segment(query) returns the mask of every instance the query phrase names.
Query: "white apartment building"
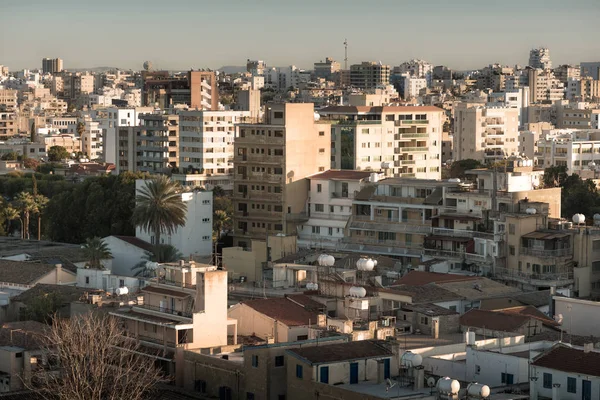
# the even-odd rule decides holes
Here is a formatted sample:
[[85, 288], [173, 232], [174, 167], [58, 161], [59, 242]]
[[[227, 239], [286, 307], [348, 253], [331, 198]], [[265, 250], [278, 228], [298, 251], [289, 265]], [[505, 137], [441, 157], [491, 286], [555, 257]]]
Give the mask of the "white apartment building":
[[527, 87], [511, 90], [506, 90], [503, 92], [493, 92], [489, 94], [487, 106], [490, 107], [501, 107], [514, 108], [518, 110], [519, 126], [522, 127], [527, 123], [528, 107], [530, 102], [529, 95], [529, 88]]
[[382, 167], [387, 173], [396, 177], [412, 177], [422, 179], [441, 179], [441, 152], [444, 111], [440, 108], [429, 106], [386, 106], [380, 107], [360, 106], [356, 107], [346, 106], [332, 106], [319, 110], [322, 122], [331, 124], [331, 169], [379, 171]]
[[592, 130], [555, 129], [544, 132], [537, 144], [537, 150], [536, 154], [537, 162], [537, 166], [541, 168], [546, 168], [550, 166], [566, 166], [569, 173], [577, 173], [583, 170], [595, 170], [600, 164], [600, 130], [596, 129]]
[[529, 66], [533, 68], [537, 68], [546, 70], [552, 68], [552, 63], [550, 59], [550, 54], [548, 48], [539, 48], [537, 49], [533, 49], [530, 51], [529, 62]]
[[404, 89], [403, 98], [406, 100], [418, 97], [420, 93], [421, 89], [427, 88], [427, 79], [418, 77], [407, 76], [404, 81]]
[[235, 124], [247, 121], [250, 116], [250, 111], [180, 111], [179, 116], [179, 172], [172, 177], [185, 185], [209, 187], [220, 186], [225, 190], [229, 191], [233, 190], [233, 167]]
[[[177, 229], [172, 235], [164, 234], [161, 235], [161, 243], [171, 245], [177, 248], [182, 254], [185, 259], [191, 256], [208, 256], [212, 254], [213, 191], [193, 191], [181, 193], [182, 201], [187, 205], [186, 222], [184, 226]], [[153, 232], [147, 232], [138, 227], [136, 229], [136, 237], [149, 243], [155, 244], [156, 241]], [[136, 180], [136, 192], [138, 193], [145, 184], [146, 180]]]
[[396, 75], [400, 75], [405, 73], [409, 73], [411, 77], [421, 78], [425, 78], [428, 84], [431, 84], [433, 69], [433, 65], [423, 60], [414, 59], [403, 63], [398, 66], [393, 68], [392, 74]]
[[52, 131], [55, 131], [62, 134], [77, 134], [77, 125], [78, 121], [77, 117], [72, 117], [64, 116], [62, 117], [52, 117], [47, 120], [47, 124], [50, 125]]
[[155, 110], [151, 107], [131, 107], [125, 108], [109, 107], [96, 114], [96, 118], [100, 124], [104, 139], [103, 143], [104, 149], [104, 158], [105, 162], [110, 163], [117, 164], [119, 154], [119, 150], [117, 144], [117, 133], [119, 127], [140, 126], [140, 120], [139, 115], [145, 113], [151, 113]]
[[84, 155], [91, 160], [94, 160], [103, 157], [103, 139], [102, 132], [99, 125], [99, 122], [93, 121], [90, 117], [86, 117], [83, 122], [84, 124], [84, 131], [81, 137], [81, 150]]
[[306, 178], [310, 181], [307, 209], [308, 221], [304, 222], [298, 226], [298, 247], [335, 249], [337, 245], [344, 237], [344, 230], [348, 220], [352, 213], [352, 202], [356, 193], [372, 178], [376, 180], [380, 174], [364, 171], [337, 170], [330, 170]]
[[519, 152], [519, 122], [518, 109], [503, 107], [475, 107], [465, 103], [459, 103], [455, 108], [453, 156], [455, 160], [475, 159], [481, 162], [491, 163]]

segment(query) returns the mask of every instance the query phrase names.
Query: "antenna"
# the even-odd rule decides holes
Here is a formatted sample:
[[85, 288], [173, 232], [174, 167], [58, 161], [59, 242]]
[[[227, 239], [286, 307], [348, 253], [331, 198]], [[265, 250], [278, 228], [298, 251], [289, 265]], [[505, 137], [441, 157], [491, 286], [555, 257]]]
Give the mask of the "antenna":
[[345, 50], [344, 67], [345, 70], [349, 69], [348, 68], [347, 62], [348, 62], [347, 52], [348, 48], [348, 44], [347, 39], [345, 39], [343, 45], [344, 43]]

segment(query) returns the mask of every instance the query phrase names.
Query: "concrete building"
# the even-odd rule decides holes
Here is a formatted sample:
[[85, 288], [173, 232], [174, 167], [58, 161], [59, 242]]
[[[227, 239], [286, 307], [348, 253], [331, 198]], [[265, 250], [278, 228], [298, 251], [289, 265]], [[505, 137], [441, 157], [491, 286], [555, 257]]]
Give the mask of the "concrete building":
[[59, 58], [54, 59], [48, 58], [43, 58], [42, 61], [42, 72], [45, 74], [49, 73], [50, 74], [58, 73], [63, 71], [63, 60]]
[[541, 136], [537, 143], [537, 153], [536, 151], [537, 165], [541, 168], [546, 168], [550, 166], [566, 166], [568, 173], [580, 173], [585, 170], [594, 170], [600, 158], [600, 130], [582, 129], [557, 129], [547, 131]]
[[251, 73], [254, 76], [258, 75], [259, 76], [263, 75], [267, 67], [266, 63], [262, 60], [252, 60], [248, 59], [247, 62], [246, 66], [247, 72]]
[[132, 269], [144, 259], [148, 252], [152, 252], [153, 248], [152, 244], [133, 236], [122, 236], [112, 235], [102, 239], [109, 249], [112, 255], [109, 266], [112, 273], [119, 275], [132, 276], [134, 272]]
[[599, 111], [587, 108], [579, 107], [576, 105], [572, 106], [562, 106], [556, 107], [556, 127], [559, 129], [592, 129], [593, 115]]
[[579, 79], [581, 76], [581, 70], [579, 66], [565, 64], [561, 65], [553, 70], [555, 77], [560, 81], [566, 86], [568, 81], [571, 79]]
[[187, 186], [220, 186], [227, 191], [233, 191], [233, 169], [235, 125], [246, 120], [250, 117], [250, 112], [242, 111], [180, 111], [179, 116], [179, 150], [178, 173], [173, 175], [173, 179], [181, 182]]
[[17, 135], [19, 133], [17, 123], [17, 116], [13, 113], [4, 112], [0, 112], [0, 140], [6, 140], [12, 137]]
[[545, 70], [552, 68], [552, 63], [550, 59], [550, 54], [548, 48], [539, 48], [537, 49], [533, 49], [530, 51], [529, 60], [528, 66]]
[[151, 113], [155, 110], [149, 107], [145, 108], [128, 107], [124, 108], [114, 107], [109, 107], [96, 114], [96, 119], [100, 124], [102, 130], [103, 140], [103, 153], [105, 162], [116, 164], [120, 154], [119, 150], [117, 133], [120, 127], [133, 127], [141, 125], [140, 114], [145, 113]]
[[355, 64], [350, 66], [350, 85], [357, 88], [366, 89], [372, 89], [381, 86], [385, 86], [389, 84], [390, 74], [390, 65], [384, 65], [380, 62], [363, 62], [360, 64]]
[[59, 146], [63, 147], [70, 153], [75, 154], [82, 151], [82, 138], [76, 136], [72, 134], [59, 134], [55, 135], [49, 135], [43, 138], [46, 149], [46, 153], [52, 146]]
[[465, 103], [459, 103], [455, 109], [454, 128], [454, 142], [453, 151], [455, 160], [474, 159], [486, 163], [492, 163], [519, 152], [519, 133], [518, 129], [519, 123], [518, 110], [513, 108], [475, 107]]
[[319, 122], [331, 124], [331, 147], [332, 151], [330, 165], [332, 169], [378, 171], [382, 168], [397, 177], [413, 177], [425, 179], [439, 179], [441, 175], [441, 162], [440, 158], [444, 112], [440, 108], [428, 106], [388, 106], [378, 107], [362, 106], [358, 107], [340, 106], [331, 106], [318, 111], [322, 117]]
[[168, 109], [173, 106], [179, 104], [187, 104], [190, 108], [200, 110], [218, 110], [219, 96], [216, 75], [214, 71], [195, 71], [191, 70], [184, 76], [171, 77], [167, 71], [154, 71], [150, 72], [146, 71], [142, 72], [143, 85], [142, 94], [142, 105], [147, 106], [157, 106], [162, 109]]
[[546, 398], [566, 400], [593, 399], [600, 396], [600, 352], [592, 346], [586, 345], [581, 347], [557, 343], [556, 345], [534, 358], [531, 363], [530, 394], [530, 399], [534, 400]]
[[263, 239], [269, 234], [283, 233], [288, 234], [296, 232], [296, 222], [306, 219], [305, 209], [308, 192], [308, 181], [304, 178], [318, 172], [323, 172], [329, 167], [331, 150], [330, 125], [315, 123], [313, 104], [288, 104], [268, 104], [264, 122], [260, 124], [238, 124], [234, 144], [234, 190], [233, 195], [234, 213], [234, 246], [249, 247], [251, 239]]
[[93, 160], [103, 158], [103, 136], [98, 122], [86, 117], [83, 122], [84, 126], [84, 130], [81, 136], [81, 151], [88, 159]]
[[[600, 319], [597, 314], [600, 310], [600, 302], [583, 299], [579, 299], [560, 296], [555, 296], [552, 298], [553, 306], [552, 308], [555, 315], [562, 315], [562, 328], [567, 334], [587, 337], [594, 336], [600, 327]], [[597, 266], [593, 272], [596, 286], [592, 292], [591, 297], [597, 298], [599, 290], [597, 283], [598, 279], [598, 270]], [[580, 290], [579, 290], [579, 296], [590, 296]], [[596, 233], [593, 239], [594, 243], [598, 241], [598, 234]], [[592, 265], [598, 265], [598, 261], [594, 261]], [[581, 282], [584, 277], [578, 278]]]
[[565, 85], [555, 77], [552, 71], [548, 70], [529, 68], [528, 70], [530, 94], [531, 94], [531, 103], [546, 102], [552, 102], [563, 99], [565, 95]]
[[[132, 129], [132, 136], [129, 132], [119, 128], [119, 151], [121, 151], [121, 147], [127, 148], [129, 156], [127, 160], [129, 170], [133, 171], [131, 161], [132, 156], [135, 156], [135, 171], [150, 172], [158, 172], [163, 173], [169, 171], [177, 166], [179, 162], [179, 116], [171, 114], [159, 115], [161, 114], [139, 114], [140, 126], [137, 126]], [[134, 149], [133, 153], [129, 153], [130, 143], [134, 144]], [[127, 137], [122, 133], [127, 132]]]
[[75, 116], [58, 116], [47, 119], [47, 123], [52, 131], [63, 134], [77, 134], [77, 128], [78, 118]]
[[[163, 233], [161, 236], [161, 244], [168, 244], [174, 246], [186, 258], [194, 256], [208, 256], [212, 254], [212, 235], [213, 195], [212, 191], [194, 191], [192, 192], [181, 192], [181, 199], [187, 205], [186, 218], [186, 222], [184, 226], [180, 227], [171, 235]], [[136, 237], [144, 241], [152, 244], [156, 244], [154, 233], [145, 231], [138, 227], [136, 229]], [[136, 180], [136, 194], [145, 184], [146, 180]]]
[[433, 69], [433, 65], [423, 60], [414, 59], [403, 63], [398, 66], [393, 68], [392, 73], [395, 75], [400, 75], [408, 73], [410, 77], [421, 78], [426, 79], [426, 86], [431, 84], [432, 80]]
[[581, 77], [590, 77], [596, 80], [600, 79], [600, 62], [581, 62], [580, 65], [580, 73]]
[[298, 229], [298, 246], [312, 248], [334, 248], [343, 239], [345, 227], [352, 212], [352, 201], [354, 197], [371, 178], [371, 172], [365, 171], [331, 170], [314, 175], [307, 178], [310, 182], [310, 195], [307, 206], [308, 221], [302, 222]]
[[163, 264], [159, 266], [162, 276], [143, 289], [143, 301], [131, 307], [127, 307], [110, 313], [124, 322], [127, 336], [138, 340], [141, 345], [155, 349], [156, 353], [152, 355], [163, 367], [167, 373], [175, 377], [178, 385], [182, 387], [185, 368], [184, 357], [185, 350], [198, 349], [209, 349], [237, 343], [236, 321], [227, 318], [227, 272], [217, 270], [215, 266], [183, 262], [172, 264]]
[[324, 62], [322, 61], [314, 63], [314, 75], [318, 78], [322, 78], [328, 80], [333, 80], [334, 74], [340, 70], [340, 63], [336, 61], [329, 57], [327, 57]]
[[0, 89], [0, 111], [5, 112], [13, 112], [16, 110], [18, 103], [18, 91], [14, 89]]
[[413, 98], [417, 98], [419, 96], [422, 89], [427, 88], [428, 84], [426, 79], [417, 77], [408, 76], [404, 80], [404, 90], [403, 97], [405, 100], [409, 100]]
[[241, 90], [237, 93], [236, 110], [243, 111], [248, 111], [250, 118], [256, 119], [257, 121], [260, 115], [261, 103], [261, 90], [252, 88], [247, 90]]
[[579, 83], [580, 87], [579, 92], [581, 102], [582, 101], [586, 101], [597, 102], [600, 98], [600, 80], [595, 80], [590, 77], [585, 77], [580, 79]]

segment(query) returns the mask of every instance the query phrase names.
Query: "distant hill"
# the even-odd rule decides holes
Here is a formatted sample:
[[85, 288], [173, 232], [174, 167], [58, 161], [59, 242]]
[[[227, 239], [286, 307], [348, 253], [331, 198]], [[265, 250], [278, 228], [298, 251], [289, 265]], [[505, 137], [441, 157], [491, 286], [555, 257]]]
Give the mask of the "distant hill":
[[247, 68], [244, 66], [223, 66], [217, 69], [217, 70], [222, 72], [226, 74], [229, 74], [242, 73], [247, 71]]

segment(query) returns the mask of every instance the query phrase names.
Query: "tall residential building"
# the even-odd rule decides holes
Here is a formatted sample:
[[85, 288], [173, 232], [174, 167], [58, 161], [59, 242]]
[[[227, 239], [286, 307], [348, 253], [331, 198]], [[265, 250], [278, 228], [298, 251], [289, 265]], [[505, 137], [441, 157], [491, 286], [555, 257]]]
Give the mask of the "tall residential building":
[[421, 78], [417, 77], [407, 76], [404, 80], [404, 88], [403, 99], [407, 100], [418, 97], [422, 89], [427, 88], [427, 81], [425, 78]]
[[188, 77], [190, 93], [190, 108], [201, 110], [211, 110], [215, 111], [219, 109], [219, 95], [216, 75], [214, 71], [188, 71]]
[[247, 62], [246, 66], [247, 72], [251, 73], [254, 76], [260, 76], [264, 75], [265, 70], [267, 67], [266, 63], [262, 60], [252, 60], [248, 59]]
[[296, 233], [296, 222], [307, 219], [305, 209], [308, 193], [308, 183], [307, 176], [329, 169], [331, 149], [330, 124], [315, 123], [313, 104], [307, 103], [267, 104], [264, 122], [259, 124], [238, 124], [234, 144], [234, 190], [233, 194], [234, 214], [234, 246], [250, 247], [252, 239], [265, 239], [267, 235], [281, 233], [285, 234]]
[[18, 90], [12, 89], [0, 89], [0, 112], [13, 112], [16, 110], [18, 103]]
[[243, 111], [248, 111], [251, 118], [258, 119], [260, 114], [261, 102], [261, 92], [259, 89], [252, 88], [245, 90], [241, 90], [237, 92], [236, 110]]
[[328, 80], [332, 80], [335, 73], [340, 70], [340, 63], [336, 61], [329, 57], [327, 57], [325, 62], [321, 61], [314, 64], [314, 73], [317, 78], [322, 78]]
[[581, 62], [580, 65], [580, 76], [583, 77], [590, 77], [596, 80], [600, 80], [600, 62]]
[[[130, 154], [128, 160], [129, 171], [137, 171], [159, 173], [167, 172], [178, 165], [179, 161], [179, 116], [175, 115], [145, 114], [139, 114], [140, 126], [132, 128], [132, 132], [127, 129], [119, 129], [119, 149], [121, 152], [121, 147], [130, 149], [130, 144], [133, 140], [133, 149], [135, 154]], [[131, 169], [131, 163], [133, 156], [135, 161], [135, 169]]]
[[214, 71], [195, 71], [191, 70], [184, 76], [182, 75], [173, 77], [166, 71], [146, 71], [142, 72], [143, 87], [142, 94], [142, 104], [145, 106], [158, 106], [159, 108], [166, 109], [178, 104], [187, 104], [191, 109], [206, 110], [218, 110], [219, 96], [216, 75]]
[[600, 80], [595, 80], [590, 77], [581, 78], [579, 82], [580, 86], [580, 96], [582, 101], [592, 101], [597, 102], [600, 98]]
[[581, 75], [581, 71], [579, 66], [564, 64], [554, 69], [553, 72], [556, 78], [566, 86], [569, 79], [579, 79]]
[[394, 67], [392, 73], [395, 75], [401, 75], [407, 72], [411, 77], [420, 78], [425, 78], [427, 83], [431, 83], [433, 70], [433, 65], [423, 60], [414, 59], [403, 63], [398, 66]]
[[17, 121], [17, 116], [13, 113], [4, 112], [0, 112], [0, 140], [6, 140], [18, 134], [18, 130]]
[[50, 58], [43, 58], [42, 61], [42, 71], [44, 74], [49, 73], [51, 74], [61, 72], [63, 69], [63, 60], [59, 58], [52, 59]]
[[110, 107], [103, 110], [96, 118], [100, 123], [101, 130], [102, 128], [104, 152], [104, 161], [108, 163], [112, 163], [116, 165], [118, 160], [120, 151], [118, 147], [118, 137], [117, 133], [120, 127], [134, 127], [140, 125], [140, 119], [139, 117], [141, 113], [153, 113], [152, 107], [140, 108], [130, 107], [124, 108], [114, 107]]
[[531, 103], [546, 102], [552, 102], [563, 99], [565, 95], [565, 85], [556, 78], [551, 70], [533, 69], [528, 69]]
[[444, 111], [440, 108], [428, 106], [386, 106], [380, 107], [360, 106], [356, 107], [346, 106], [330, 106], [318, 111], [322, 117], [320, 122], [331, 123], [331, 160], [330, 165], [332, 169], [378, 171], [384, 168], [395, 177], [414, 177], [424, 179], [441, 179], [441, 148]]
[[552, 166], [565, 166], [569, 174], [574, 173], [579, 173], [584, 170], [594, 170], [596, 165], [600, 165], [600, 130], [594, 129], [558, 129], [545, 131], [537, 143], [537, 165], [541, 168], [546, 168]]
[[227, 191], [233, 191], [233, 167], [235, 124], [243, 122], [250, 117], [250, 112], [244, 111], [180, 111], [179, 116], [179, 172], [173, 175], [173, 179], [177, 180], [188, 186], [220, 186]]
[[454, 122], [454, 137], [453, 156], [454, 160], [474, 159], [481, 162], [492, 163], [514, 154], [518, 154], [519, 138], [519, 110], [514, 108], [498, 107], [473, 107], [466, 103], [459, 103], [454, 110], [455, 115]]
[[350, 66], [350, 85], [357, 88], [366, 89], [372, 89], [381, 86], [385, 86], [389, 84], [390, 74], [390, 65], [384, 65], [380, 62], [363, 62], [360, 64], [355, 64]]
[[550, 53], [548, 48], [539, 48], [537, 49], [533, 49], [530, 51], [528, 67], [529, 66], [536, 69], [541, 69], [546, 70], [552, 68], [552, 63], [550, 59]]
[[99, 126], [99, 122], [95, 121], [88, 117], [86, 117], [83, 122], [84, 126], [84, 130], [81, 136], [81, 150], [84, 155], [91, 160], [103, 158], [103, 139], [102, 132]]

